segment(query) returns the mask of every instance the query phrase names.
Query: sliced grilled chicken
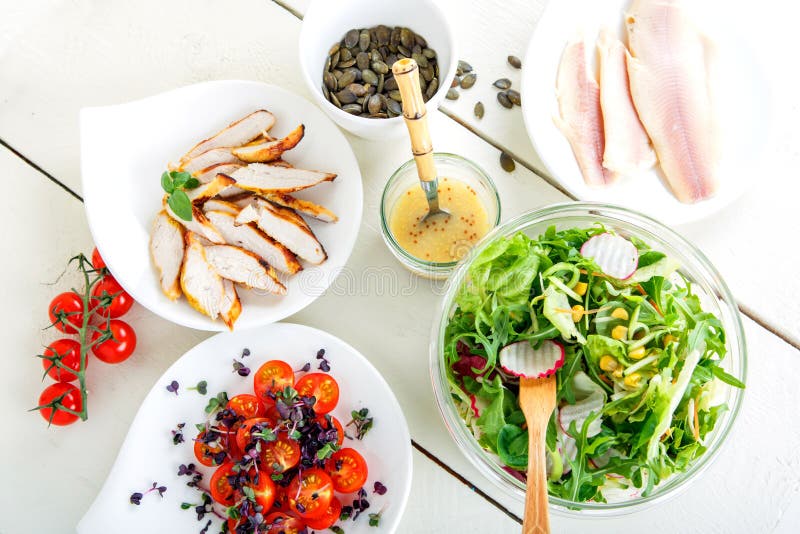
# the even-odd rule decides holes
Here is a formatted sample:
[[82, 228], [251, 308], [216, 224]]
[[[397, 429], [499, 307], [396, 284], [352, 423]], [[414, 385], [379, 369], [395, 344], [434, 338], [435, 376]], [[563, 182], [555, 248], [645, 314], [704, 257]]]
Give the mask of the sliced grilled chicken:
[[225, 199], [230, 202], [236, 206], [240, 210], [250, 204], [254, 203], [258, 197], [256, 194], [248, 191], [244, 191], [244, 192], [238, 195], [232, 196]]
[[241, 164], [231, 163], [220, 163], [205, 168], [192, 174], [202, 183], [206, 183], [214, 179], [219, 174], [230, 175], [242, 166]]
[[231, 331], [242, 310], [242, 306], [234, 282], [223, 278], [223, 286], [224, 292], [220, 306], [220, 310], [219, 314], [224, 323], [225, 323]]
[[225, 240], [222, 235], [209, 221], [200, 209], [196, 206], [192, 204], [192, 210], [193, 216], [191, 221], [186, 221], [177, 216], [167, 204], [165, 195], [163, 202], [163, 207], [172, 219], [179, 223], [189, 231], [197, 234], [216, 244], [224, 244]]
[[267, 201], [259, 200], [256, 205], [250, 205], [241, 210], [236, 219], [236, 224], [245, 224], [254, 221], [261, 230], [284, 245], [300, 257], [314, 264], [319, 264], [327, 260], [327, 255], [323, 247], [307, 224], [292, 210], [274, 205]]
[[276, 120], [273, 114], [265, 110], [258, 110], [234, 122], [211, 137], [200, 142], [187, 152], [181, 159], [182, 164], [194, 157], [215, 148], [226, 147], [237, 147], [249, 142], [266, 132], [273, 126]]
[[197, 204], [200, 204], [218, 195], [221, 191], [234, 184], [235, 184], [235, 180], [224, 174], [217, 174], [212, 180], [193, 189], [188, 191], [187, 195], [191, 201]]
[[282, 159], [277, 159], [275, 160], [270, 162], [270, 165], [288, 168], [293, 168], [293, 165], [286, 161]]
[[224, 278], [251, 288], [269, 292], [275, 294], [282, 295], [286, 294], [286, 288], [278, 279], [273, 269], [257, 255], [239, 247], [228, 245], [216, 245], [205, 248], [208, 262], [214, 267], [218, 274]]
[[237, 216], [241, 208], [228, 200], [225, 200], [217, 198], [213, 198], [206, 201], [203, 205], [203, 212], [217, 211], [226, 213]]
[[338, 218], [335, 214], [323, 206], [319, 205], [307, 200], [297, 198], [291, 195], [282, 193], [274, 193], [270, 194], [265, 194], [264, 198], [272, 202], [281, 206], [293, 209], [297, 212], [314, 218], [324, 222], [337, 222]]
[[204, 248], [192, 232], [187, 232], [185, 237], [186, 245], [180, 280], [181, 287], [191, 306], [200, 312], [214, 319], [219, 315], [222, 298], [224, 293], [223, 282], [221, 278], [207, 260]]
[[261, 194], [276, 193], [289, 193], [309, 188], [325, 181], [331, 181], [336, 178], [336, 174], [317, 171], [283, 167], [259, 163], [253, 163], [247, 166], [239, 168], [230, 175], [236, 181], [239, 188]]
[[206, 215], [213, 225], [224, 237], [227, 244], [237, 246], [253, 252], [279, 271], [293, 274], [303, 269], [293, 253], [284, 246], [261, 231], [253, 224], [236, 225], [234, 215], [217, 211], [210, 211]]
[[184, 255], [184, 239], [182, 226], [175, 221], [163, 210], [156, 216], [151, 233], [150, 248], [152, 259], [159, 273], [160, 284], [163, 292], [169, 299], [174, 300], [180, 297], [181, 293], [179, 278]]
[[270, 162], [280, 158], [284, 152], [293, 148], [303, 139], [305, 127], [302, 124], [283, 138], [276, 140], [264, 141], [258, 144], [254, 144], [232, 149], [231, 152], [234, 156], [247, 163], [258, 162]]
[[234, 185], [228, 187], [222, 191], [218, 195], [219, 197], [227, 200], [232, 197], [236, 197], [240, 195], [246, 194], [250, 194], [250, 192], [240, 188]]
[[244, 164], [241, 160], [231, 153], [231, 148], [225, 147], [219, 147], [202, 153], [185, 162], [179, 169], [179, 170], [191, 173], [195, 173], [216, 165], [225, 164]]

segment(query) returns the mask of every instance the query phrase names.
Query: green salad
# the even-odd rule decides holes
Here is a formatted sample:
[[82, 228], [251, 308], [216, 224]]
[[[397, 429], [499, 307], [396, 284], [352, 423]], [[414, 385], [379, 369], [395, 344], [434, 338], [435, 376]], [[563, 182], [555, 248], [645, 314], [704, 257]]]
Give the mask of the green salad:
[[[557, 407], [547, 428], [549, 494], [574, 502], [606, 502], [613, 488], [646, 495], [662, 480], [685, 469], [706, 451], [706, 438], [727, 406], [714, 393], [723, 383], [743, 389], [743, 383], [723, 370], [720, 364], [726, 353], [725, 334], [721, 320], [703, 309], [691, 283], [678, 272], [677, 262], [634, 238], [624, 240], [599, 225], [589, 228], [558, 231], [551, 227], [535, 241], [522, 233], [494, 241], [474, 259], [455, 300], [455, 308], [445, 330], [444, 360], [452, 396], [461, 416], [481, 446], [498, 457], [509, 472], [523, 481], [529, 454], [524, 417], [517, 403], [518, 379], [499, 365], [498, 352], [511, 343], [526, 341], [536, 347], [551, 339], [564, 347], [564, 363], [557, 371]], [[633, 266], [624, 279], [611, 277], [599, 259], [615, 253], [582, 256], [581, 249], [591, 239], [604, 233], [626, 243], [634, 253]]]

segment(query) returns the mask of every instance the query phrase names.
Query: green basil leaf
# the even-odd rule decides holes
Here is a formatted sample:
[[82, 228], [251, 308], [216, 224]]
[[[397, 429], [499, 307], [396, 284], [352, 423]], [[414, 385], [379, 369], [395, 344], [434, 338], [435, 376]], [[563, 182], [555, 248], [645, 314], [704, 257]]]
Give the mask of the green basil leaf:
[[164, 190], [168, 193], [172, 193], [174, 190], [174, 184], [169, 172], [165, 171], [161, 177], [161, 185]]
[[187, 172], [183, 172], [171, 171], [170, 174], [173, 180], [176, 189], [184, 187], [188, 181], [192, 179], [192, 175]]
[[168, 199], [168, 205], [177, 216], [184, 220], [188, 221], [192, 221], [192, 206], [191, 202], [186, 194], [183, 190], [177, 190], [172, 193]]

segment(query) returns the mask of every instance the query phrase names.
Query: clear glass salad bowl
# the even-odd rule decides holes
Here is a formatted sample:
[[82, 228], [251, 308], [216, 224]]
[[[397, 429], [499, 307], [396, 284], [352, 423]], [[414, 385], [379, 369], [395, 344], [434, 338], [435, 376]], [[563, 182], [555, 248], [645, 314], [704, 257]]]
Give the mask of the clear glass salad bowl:
[[[481, 447], [459, 414], [453, 399], [443, 357], [445, 329], [455, 308], [455, 296], [466, 280], [469, 266], [477, 255], [496, 239], [522, 232], [535, 239], [551, 225], [559, 230], [577, 227], [585, 228], [599, 223], [623, 236], [639, 238], [655, 249], [679, 261], [681, 274], [692, 282], [705, 310], [711, 312], [721, 320], [726, 332], [727, 352], [721, 368], [744, 383], [747, 366], [745, 337], [738, 309], [729, 289], [705, 255], [673, 230], [646, 216], [624, 208], [593, 202], [576, 202], [550, 206], [526, 213], [494, 229], [461, 261], [448, 282], [436, 322], [433, 327], [430, 348], [431, 375], [436, 399], [447, 429], [463, 453], [484, 476], [513, 498], [524, 502], [526, 485], [506, 471], [498, 458]], [[714, 460], [730, 431], [742, 404], [744, 391], [720, 382], [716, 402], [727, 403], [729, 409], [719, 416], [715, 428], [706, 438], [707, 450], [685, 470], [662, 481], [646, 497], [638, 494], [613, 502], [575, 502], [550, 495], [551, 510], [565, 515], [582, 517], [615, 516], [631, 513], [664, 501], [686, 489]]]

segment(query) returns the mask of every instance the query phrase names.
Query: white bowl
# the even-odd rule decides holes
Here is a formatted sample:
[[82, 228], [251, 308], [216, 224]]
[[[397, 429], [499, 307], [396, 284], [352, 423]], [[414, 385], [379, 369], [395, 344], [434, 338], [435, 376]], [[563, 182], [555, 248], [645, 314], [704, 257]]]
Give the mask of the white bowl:
[[435, 110], [444, 98], [455, 75], [458, 59], [454, 36], [449, 21], [437, 4], [431, 0], [408, 0], [401, 2], [366, 0], [313, 0], [304, 17], [299, 42], [299, 54], [301, 69], [310, 91], [322, 109], [341, 127], [360, 137], [371, 139], [382, 139], [397, 138], [406, 134], [402, 116], [384, 119], [373, 119], [353, 116], [340, 109], [325, 99], [321, 89], [324, 62], [332, 45], [342, 39], [347, 31], [354, 28], [369, 28], [379, 25], [407, 27], [424, 38], [432, 49], [436, 51], [441, 75], [439, 89], [426, 104], [428, 110]]

